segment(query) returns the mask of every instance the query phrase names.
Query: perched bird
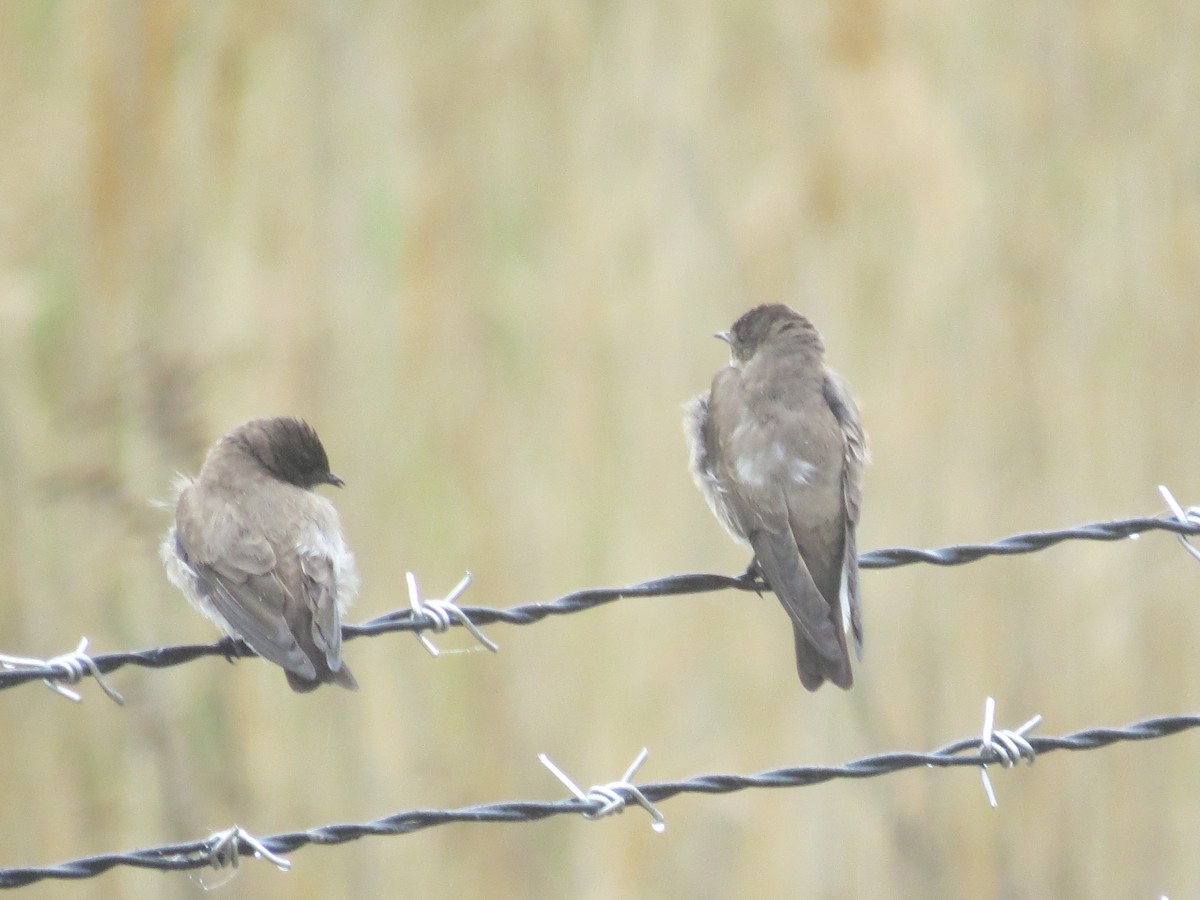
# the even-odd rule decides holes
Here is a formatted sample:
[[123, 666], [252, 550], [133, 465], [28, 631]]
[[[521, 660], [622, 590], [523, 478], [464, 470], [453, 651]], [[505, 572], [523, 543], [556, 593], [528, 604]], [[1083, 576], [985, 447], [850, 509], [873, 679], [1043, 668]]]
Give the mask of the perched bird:
[[357, 682], [341, 657], [341, 616], [357, 594], [358, 580], [354, 559], [344, 542], [337, 514], [331, 502], [310, 490], [321, 483], [341, 487], [345, 483], [330, 471], [327, 454], [313, 427], [298, 418], [284, 417], [252, 420], [221, 438], [209, 451], [197, 479], [182, 479], [174, 523], [159, 549], [169, 579], [200, 610], [228, 634], [243, 639], [257, 654], [283, 667], [290, 687], [297, 692], [309, 692], [325, 682], [356, 690]]
[[734, 538], [749, 545], [756, 554], [747, 573], [760, 573], [786, 609], [793, 622], [797, 671], [804, 687], [813, 692], [827, 679], [845, 690], [853, 685], [846, 633], [852, 635], [857, 657], [861, 660], [862, 636], [855, 529], [860, 515], [862, 469], [868, 453], [858, 409], [844, 380], [825, 365], [823, 339], [808, 319], [782, 304], [757, 306], [739, 318], [730, 331], [715, 335], [730, 344], [731, 363], [717, 372], [710, 390], [686, 405], [685, 428], [691, 444], [691, 473], [714, 513]]

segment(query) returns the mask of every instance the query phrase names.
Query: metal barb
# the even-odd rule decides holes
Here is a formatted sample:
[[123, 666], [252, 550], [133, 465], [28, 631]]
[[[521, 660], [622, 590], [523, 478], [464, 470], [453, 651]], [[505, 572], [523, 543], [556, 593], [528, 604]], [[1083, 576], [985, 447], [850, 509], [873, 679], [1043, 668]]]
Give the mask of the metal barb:
[[1011, 768], [1023, 759], [1031, 765], [1035, 760], [1036, 752], [1025, 736], [1041, 723], [1042, 715], [1036, 715], [1014, 730], [994, 728], [996, 701], [990, 696], [986, 697], [984, 723], [981, 735], [980, 761], [980, 770], [982, 782], [991, 807], [995, 809], [998, 805], [987, 770], [988, 763], [982, 760], [991, 755], [1003, 768]]
[[[452, 617], [457, 619], [476, 639], [486, 649], [494, 653], [499, 652], [499, 646], [485, 635], [455, 603], [471, 584], [473, 576], [469, 571], [444, 599], [422, 600], [414, 572], [405, 572], [410, 604], [414, 619], [426, 621], [433, 632], [442, 633], [450, 627]], [[416, 636], [426, 650], [434, 657], [441, 655], [441, 651], [423, 631], [415, 631]], [[453, 650], [446, 653], [473, 652], [479, 648], [471, 648], [466, 650]]]
[[282, 871], [290, 871], [291, 861], [269, 850], [256, 837], [236, 824], [230, 828], [213, 834], [207, 840], [205, 854], [207, 860], [214, 869], [230, 867], [237, 869], [240, 863], [240, 852], [239, 841], [243, 841], [251, 848], [255, 857], [267, 859]]
[[217, 869], [228, 867], [236, 869], [240, 864], [239, 849], [237, 839], [241, 828], [235, 825], [231, 828], [221, 832], [214, 833], [208, 840], [205, 850], [207, 861], [212, 868]]
[[594, 820], [623, 811], [628, 802], [626, 793], [651, 816], [651, 827], [657, 834], [665, 831], [665, 817], [630, 780], [648, 757], [648, 748], [643, 748], [620, 780], [601, 785], [594, 785], [585, 792], [543, 753], [538, 754], [539, 761], [579, 800], [596, 808], [581, 813], [585, 819]]
[[82, 696], [61, 683], [76, 684], [89, 672], [109, 698], [119, 705], [124, 705], [123, 697], [110, 686], [95, 663], [86, 652], [89, 642], [88, 637], [82, 637], [75, 650], [46, 660], [5, 655], [0, 654], [0, 667], [11, 670], [24, 669], [52, 669], [57, 671], [54, 676], [43, 679], [43, 683], [53, 691], [76, 703], [82, 702]]
[[[86, 652], [89, 641], [87, 637], [82, 637], [75, 651], [52, 658], [46, 662], [49, 668], [62, 668], [66, 679], [73, 684], [78, 683], [86, 669], [108, 697], [118, 705], [124, 706], [123, 697], [107, 681], [92, 658]], [[54, 682], [47, 680], [44, 682], [53, 688]]]
[[[1191, 507], [1185, 511], [1165, 485], [1159, 485], [1158, 490], [1172, 513], [1179, 522], [1186, 526], [1193, 526], [1200, 525], [1200, 507]], [[1200, 549], [1191, 543], [1188, 535], [1178, 534], [1177, 538], [1186, 551], [1200, 561]]]

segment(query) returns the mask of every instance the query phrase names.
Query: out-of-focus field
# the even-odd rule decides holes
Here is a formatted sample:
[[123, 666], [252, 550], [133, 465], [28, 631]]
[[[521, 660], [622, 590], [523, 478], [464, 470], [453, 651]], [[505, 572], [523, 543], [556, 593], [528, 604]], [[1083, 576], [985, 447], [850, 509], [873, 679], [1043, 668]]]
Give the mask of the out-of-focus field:
[[[333, 496], [361, 565], [364, 589], [351, 622], [403, 606], [406, 568], [435, 596], [472, 569], [471, 604], [504, 606], [681, 571], [740, 572], [748, 560], [713, 520], [687, 473], [680, 409], [726, 359], [712, 335], [757, 301], [784, 301], [811, 315], [859, 398], [873, 445], [859, 547], [932, 546], [1158, 510], [1160, 481], [1188, 504], [1200, 499], [1200, 115], [1200, 7], [1193, 2], [827, 3], [100, 2], [5, 2], [0, 5], [0, 651], [34, 657], [63, 653], [86, 634], [97, 652], [212, 640], [216, 633], [164, 580], [155, 550], [169, 515], [151, 506], [223, 431], [256, 414], [300, 414], [316, 425], [347, 488]], [[79, 706], [32, 685], [0, 694], [0, 868], [201, 837], [235, 822], [260, 835], [420, 808], [565, 794], [535, 758], [542, 750], [585, 785], [617, 777], [644, 744], [652, 753], [639, 779], [660, 780], [930, 748], [977, 731], [988, 693], [1009, 727], [1040, 711], [1047, 734], [1196, 709], [1200, 695], [1200, 569], [1168, 536], [1111, 545], [1082, 544], [950, 570], [916, 567], [863, 574], [868, 649], [855, 691], [805, 694], [794, 675], [790, 634], [775, 599], [737, 594], [631, 601], [526, 628], [489, 627], [503, 652], [429, 658], [410, 635], [355, 641], [345, 649], [363, 690], [293, 696], [278, 669], [256, 660], [114, 674], [123, 710], [86, 682]], [[1041, 761], [994, 777], [1001, 806], [989, 810], [975, 771], [915, 771], [876, 780], [666, 801], [664, 836], [638, 810], [600, 823], [565, 817], [528, 825], [459, 825], [295, 853], [292, 873], [246, 860], [230, 897], [1176, 897], [1200, 892], [1200, 736], [1186, 736]], [[85, 884], [27, 888], [29, 897], [195, 897], [201, 890], [186, 875], [120, 869]]]

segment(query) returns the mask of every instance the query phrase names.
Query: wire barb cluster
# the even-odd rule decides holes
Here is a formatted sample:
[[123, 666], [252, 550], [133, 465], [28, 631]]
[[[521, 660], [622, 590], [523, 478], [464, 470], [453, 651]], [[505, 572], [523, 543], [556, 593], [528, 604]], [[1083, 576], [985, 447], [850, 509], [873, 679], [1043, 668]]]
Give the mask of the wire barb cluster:
[[[980, 745], [981, 757], [991, 756], [991, 761], [999, 763], [1003, 768], [1011, 768], [1023, 759], [1032, 765], [1036, 756], [1036, 752], [1026, 736], [1042, 722], [1041, 714], [1036, 715], [1014, 730], [994, 729], [996, 701], [990, 696], [986, 698], [984, 722]], [[988, 762], [981, 762], [980, 767], [982, 782], [991, 807], [996, 808], [997, 802], [987, 770]]]
[[[473, 576], [469, 571], [449, 594], [441, 600], [423, 600], [414, 574], [410, 571], [405, 574], [413, 621], [427, 623], [427, 627], [437, 633], [445, 633], [455, 620], [465, 627], [483, 647], [494, 653], [499, 652], [499, 646], [487, 637], [456, 604], [457, 599], [470, 586]], [[442, 653], [423, 631], [414, 631], [419, 641], [432, 656], [437, 657]]]
[[289, 871], [292, 865], [291, 861], [271, 852], [253, 835], [235, 824], [231, 828], [215, 833], [204, 842], [207, 846], [207, 862], [214, 868], [223, 868], [227, 867], [238, 868], [240, 863], [240, 844], [246, 844], [255, 857], [267, 859], [281, 871]]
[[[841, 765], [779, 768], [753, 775], [710, 774], [677, 781], [640, 784], [614, 783], [617, 794], [636, 790], [651, 806], [681, 794], [722, 794], [751, 789], [809, 786], [840, 779], [861, 779], [887, 775], [915, 768], [979, 767], [998, 762], [996, 747], [981, 748], [979, 736], [959, 740], [929, 752], [891, 752], [863, 758]], [[305, 831], [289, 832], [252, 840], [242, 828], [230, 838], [240, 852], [263, 856], [277, 865], [284, 856], [310, 844], [337, 845], [370, 836], [396, 836], [451, 823], [507, 823], [540, 821], [558, 815], [601, 812], [607, 801], [586, 792], [581, 799], [574, 790], [572, 799], [551, 801], [509, 801], [451, 809], [411, 809], [366, 823], [331, 824]], [[213, 865], [215, 840], [224, 831], [206, 839], [129, 852], [99, 855], [43, 867], [0, 868], [0, 888], [16, 888], [49, 879], [81, 879], [94, 877], [120, 865], [168, 871], [201, 869]], [[1122, 728], [1092, 728], [1061, 736], [1022, 736], [1029, 748], [1023, 755], [1043, 755], [1058, 750], [1091, 751], [1122, 742], [1159, 739], [1200, 727], [1200, 714], [1148, 718]], [[1015, 731], [1028, 731], [1028, 723]]]
[[[93, 659], [86, 652], [90, 641], [86, 636], [81, 638], [74, 651], [45, 660], [0, 654], [0, 669], [7, 671], [28, 671], [34, 673], [33, 678], [41, 677], [44, 684], [56, 693], [77, 703], [82, 701], [81, 695], [63, 684], [78, 684], [85, 674], [91, 674], [106, 695], [118, 705], [124, 705], [123, 696], [110, 686]], [[43, 671], [49, 673], [42, 678]]]
[[[508, 608], [460, 607], [455, 602], [470, 582], [470, 574], [442, 601], [421, 600], [413, 577], [410, 589], [410, 608], [395, 610], [358, 625], [343, 626], [344, 640], [402, 631], [414, 632], [423, 638], [423, 631], [440, 632], [453, 625], [466, 626], [483, 645], [494, 652], [498, 649], [478, 628], [488, 624], [531, 625], [551, 616], [581, 612], [623, 599], [708, 593], [723, 590], [762, 592], [767, 585], [751, 577], [696, 573], [662, 577], [631, 586], [577, 590], [549, 602], [532, 603]], [[1185, 539], [1200, 534], [1200, 506], [1184, 511], [1165, 488], [1160, 488], [1171, 509], [1171, 517], [1156, 516], [1120, 519], [1057, 530], [1022, 533], [983, 544], [964, 544], [932, 549], [898, 547], [861, 553], [858, 564], [865, 569], [879, 569], [922, 563], [940, 566], [964, 565], [988, 556], [1004, 556], [1037, 552], [1068, 540], [1115, 541], [1159, 530], [1176, 534], [1189, 552], [1200, 560], [1200, 551]], [[79, 658], [85, 669], [95, 677], [129, 665], [158, 669], [179, 665], [204, 657], [221, 656], [232, 659], [256, 656], [244, 642], [229, 637], [210, 644], [173, 646]], [[53, 683], [76, 680], [86, 672], [65, 669], [62, 656], [48, 661], [0, 656], [0, 664], [9, 659], [19, 662], [0, 668], [0, 690], [39, 680]], [[114, 700], [120, 695], [100, 683]], [[421, 640], [436, 655], [436, 646]]]
[[[1166, 486], [1159, 485], [1158, 491], [1179, 523], [1185, 526], [1195, 526], [1200, 525], [1200, 507], [1192, 506], [1185, 511]], [[1186, 534], [1178, 532], [1177, 536], [1180, 543], [1188, 553], [1189, 553], [1200, 562], [1200, 549], [1193, 545]]]
[[620, 780], [602, 785], [595, 785], [585, 792], [543, 753], [539, 754], [539, 761], [566, 786], [576, 798], [589, 807], [580, 811], [585, 819], [594, 820], [622, 812], [627, 804], [627, 796], [645, 809], [652, 818], [651, 827], [657, 834], [665, 831], [665, 817], [630, 780], [648, 757], [649, 750], [644, 747], [628, 768]]

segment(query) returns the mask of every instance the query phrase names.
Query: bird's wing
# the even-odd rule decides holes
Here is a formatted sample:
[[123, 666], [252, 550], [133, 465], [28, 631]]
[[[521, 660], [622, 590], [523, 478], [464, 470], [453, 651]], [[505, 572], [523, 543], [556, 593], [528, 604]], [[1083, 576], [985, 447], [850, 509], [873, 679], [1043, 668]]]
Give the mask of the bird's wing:
[[311, 619], [311, 636], [316, 646], [324, 655], [330, 670], [337, 670], [341, 665], [341, 630], [337, 606], [338, 588], [337, 571], [333, 561], [335, 555], [341, 549], [332, 546], [323, 531], [314, 524], [297, 548], [301, 572], [301, 582]]
[[727, 497], [727, 489], [720, 464], [720, 446], [717, 426], [710, 412], [710, 393], [706, 392], [697, 396], [685, 406], [684, 425], [690, 448], [690, 469], [693, 479], [717, 519], [735, 540], [746, 541], [746, 534], [731, 510]]
[[858, 524], [861, 507], [861, 478], [863, 468], [869, 457], [866, 438], [858, 408], [844, 379], [831, 370], [826, 369], [823, 391], [826, 401], [838, 422], [843, 435], [843, 449], [845, 501], [847, 518], [852, 524]]
[[748, 537], [763, 575], [789, 614], [795, 625], [822, 656], [835, 661], [843, 659], [843, 652], [835, 629], [829, 617], [829, 607], [816, 585], [784, 517], [781, 532], [764, 526], [750, 531]]
[[183, 529], [176, 529], [179, 548], [195, 573], [197, 590], [234, 632], [261, 656], [304, 678], [316, 678], [316, 669], [299, 644], [290, 621], [300, 600], [279, 573], [279, 560], [273, 546], [264, 538], [242, 534], [238, 540], [227, 548], [219, 560], [207, 559], [198, 550], [198, 542]]
[[868, 456], [866, 438], [857, 406], [845, 381], [831, 369], [826, 369], [823, 390], [826, 401], [838, 422], [842, 433], [843, 451], [842, 487], [845, 516], [844, 558], [841, 594], [843, 610], [853, 636], [857, 659], [862, 660], [863, 632], [858, 575], [856, 529], [860, 517], [862, 494], [862, 471]]

